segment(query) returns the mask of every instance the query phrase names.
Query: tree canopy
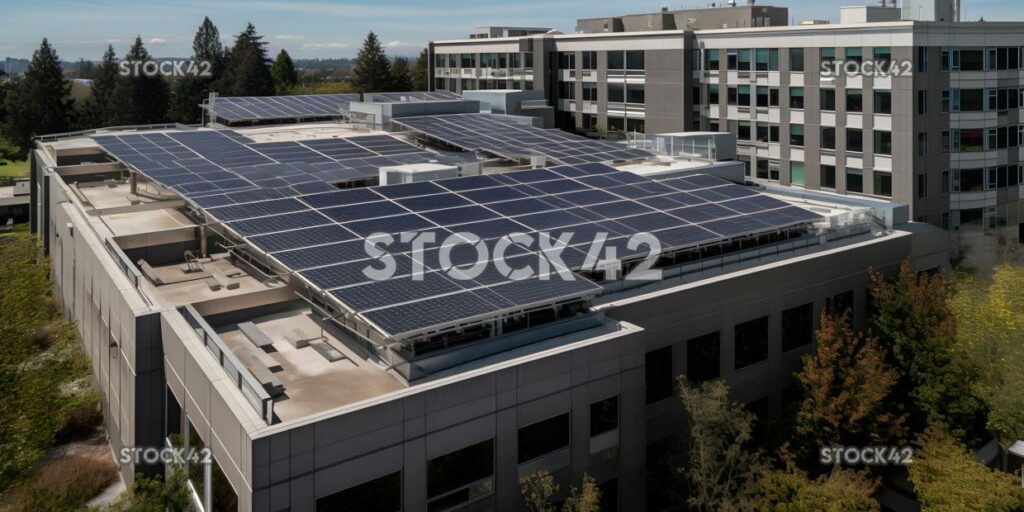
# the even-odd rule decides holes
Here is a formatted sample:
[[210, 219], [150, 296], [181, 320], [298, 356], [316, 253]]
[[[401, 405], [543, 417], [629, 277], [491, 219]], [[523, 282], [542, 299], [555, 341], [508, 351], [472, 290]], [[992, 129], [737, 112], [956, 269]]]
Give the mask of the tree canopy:
[[166, 122], [170, 93], [168, 84], [164, 77], [158, 73], [151, 75], [146, 74], [142, 68], [142, 63], [150, 61], [151, 57], [143, 44], [141, 37], [137, 36], [126, 57], [130, 73], [126, 76], [119, 77], [111, 95], [109, 117], [110, 124], [117, 125], [151, 124]]
[[271, 68], [271, 74], [273, 79], [275, 90], [278, 95], [284, 95], [292, 93], [298, 83], [298, 74], [294, 64], [290, 56], [286, 50], [282, 49], [278, 54]]
[[836, 468], [829, 473], [812, 480], [794, 466], [790, 465], [784, 470], [766, 470], [760, 476], [758, 482], [759, 496], [757, 510], [764, 512], [874, 512], [880, 510], [880, 505], [872, 496], [877, 487], [877, 483], [867, 477], [866, 473]]
[[96, 72], [96, 77], [92, 80], [91, 95], [86, 100], [81, 115], [80, 126], [84, 129], [97, 128], [110, 125], [111, 98], [119, 80], [118, 60], [113, 45], [109, 45]]
[[411, 70], [407, 59], [401, 57], [397, 57], [389, 64], [389, 72], [391, 79], [390, 90], [396, 92], [405, 92], [413, 90]]
[[212, 89], [226, 96], [269, 96], [275, 93], [274, 82], [270, 72], [270, 62], [267, 51], [267, 45], [262, 36], [257, 33], [254, 25], [250, 22], [244, 31], [236, 36], [234, 45], [227, 51], [224, 61], [223, 73], [219, 80], [213, 85]]
[[392, 82], [389, 61], [379, 40], [375, 33], [369, 32], [359, 52], [352, 69], [351, 82], [358, 92], [380, 92], [390, 90]]
[[429, 89], [429, 70], [430, 66], [428, 48], [424, 48], [419, 54], [411, 69], [411, 83], [413, 91], [425, 91]]
[[40, 46], [34, 53], [28, 68], [6, 95], [4, 108], [6, 115], [3, 131], [17, 145], [27, 152], [33, 136], [65, 132], [72, 126], [73, 102], [69, 95], [70, 85], [63, 75], [62, 65], [57, 53], [44, 37]]

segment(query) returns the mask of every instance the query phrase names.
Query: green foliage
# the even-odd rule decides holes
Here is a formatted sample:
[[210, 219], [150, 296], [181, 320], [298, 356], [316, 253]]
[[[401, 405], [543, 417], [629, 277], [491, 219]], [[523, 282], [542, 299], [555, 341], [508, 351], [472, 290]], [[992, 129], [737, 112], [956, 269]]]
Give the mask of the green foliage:
[[871, 480], [863, 473], [835, 468], [830, 474], [821, 476], [813, 480], [794, 466], [790, 465], [784, 470], [767, 469], [760, 477], [758, 482], [759, 500], [757, 510], [764, 512], [874, 512], [880, 510], [880, 504], [871, 497], [877, 487], [877, 483]]
[[389, 64], [389, 73], [391, 77], [391, 82], [390, 89], [395, 92], [405, 92], [413, 90], [411, 71], [407, 58], [397, 57]]
[[983, 398], [990, 410], [987, 421], [987, 427], [998, 433], [1004, 446], [1024, 438], [1024, 345], [1024, 267], [1004, 265], [997, 268], [989, 285], [971, 277], [960, 283], [949, 303], [957, 318], [957, 333], [961, 352], [978, 368], [980, 377], [975, 386], [977, 395]]
[[35, 51], [28, 69], [16, 82], [12, 90], [8, 92], [4, 101], [6, 114], [3, 133], [26, 151], [31, 145], [31, 137], [39, 135], [66, 132], [72, 127], [73, 101], [70, 97], [70, 83], [64, 78], [61, 62], [56, 52], [45, 37], [39, 49]]
[[286, 50], [282, 49], [277, 56], [271, 68], [271, 74], [273, 79], [275, 90], [278, 95], [284, 95], [291, 94], [298, 82], [298, 75], [292, 59]]
[[4, 243], [0, 244], [0, 282], [4, 283], [0, 299], [0, 349], [0, 384], [7, 394], [0, 402], [0, 493], [30, 471], [47, 454], [58, 432], [65, 428], [70, 411], [89, 400], [85, 393], [68, 384], [84, 382], [90, 373], [90, 364], [78, 348], [74, 325], [62, 320], [51, 300], [51, 287], [48, 277], [48, 260], [43, 257], [35, 238], [27, 233], [4, 235]]
[[[559, 509], [551, 503], [552, 498], [558, 493], [560, 486], [556, 484], [552, 475], [543, 469], [520, 478], [521, 493], [526, 501], [527, 508], [532, 512], [554, 512]], [[595, 479], [588, 474], [584, 474], [581, 488], [571, 486], [569, 496], [565, 499], [561, 508], [562, 512], [600, 512], [600, 504], [601, 492]]]
[[224, 64], [224, 48], [220, 41], [219, 31], [209, 18], [205, 17], [196, 34], [193, 41], [194, 59], [197, 63], [210, 62], [211, 77], [193, 76], [186, 76], [175, 79], [171, 86], [170, 103], [168, 109], [168, 116], [172, 121], [188, 124], [195, 124], [200, 122], [202, 116], [199, 105], [208, 97], [211, 85], [221, 76]]
[[877, 310], [872, 323], [873, 332], [890, 354], [892, 364], [901, 376], [893, 399], [899, 403], [909, 403], [913, 431], [921, 432], [927, 422], [939, 422], [958, 438], [970, 444], [984, 438], [985, 405], [974, 393], [979, 374], [956, 342], [956, 320], [947, 303], [948, 292], [942, 275], [918, 275], [905, 260], [894, 279], [888, 279], [876, 272], [871, 271], [871, 292], [873, 303]]
[[906, 417], [898, 411], [891, 399], [891, 393], [898, 379], [896, 372], [886, 364], [886, 354], [875, 339], [853, 332], [847, 311], [837, 318], [823, 312], [817, 334], [817, 345], [815, 354], [804, 356], [804, 367], [794, 376], [802, 388], [804, 397], [797, 415], [795, 429], [798, 451], [805, 460], [812, 460], [821, 447], [887, 445], [896, 443], [906, 435]]
[[224, 61], [223, 73], [219, 80], [215, 81], [211, 88], [226, 96], [271, 96], [275, 92], [273, 79], [269, 69], [270, 62], [267, 51], [267, 44], [257, 32], [253, 24], [249, 23], [244, 31], [236, 36], [234, 45], [226, 54]]
[[[141, 72], [142, 64], [151, 58], [138, 35], [125, 58], [132, 71], [129, 76], [119, 76], [111, 95], [108, 122], [112, 125], [152, 124], [166, 122], [170, 93], [168, 84], [162, 75], [148, 76]], [[134, 63], [140, 63], [137, 73]]]
[[208, 17], [204, 17], [203, 21], [198, 29], [193, 41], [194, 60], [199, 61], [205, 61], [210, 62], [212, 66], [211, 71], [212, 75], [211, 79], [216, 80], [222, 71], [225, 50], [220, 40], [220, 35], [219, 30]]
[[131, 486], [113, 503], [104, 509], [103, 512], [185, 512], [191, 510], [189, 492], [187, 488], [185, 474], [181, 466], [175, 466], [166, 478], [146, 478], [138, 474]]
[[0, 161], [9, 160], [14, 160], [16, 156], [20, 155], [23, 149], [16, 145], [10, 140], [0, 135]]
[[970, 510], [994, 512], [1024, 511], [1024, 491], [1015, 477], [992, 470], [977, 462], [961, 443], [939, 426], [930, 426], [918, 440], [919, 448], [915, 451], [914, 461], [909, 467], [909, 475], [923, 512], [956, 512]]
[[99, 128], [110, 125], [111, 113], [111, 98], [119, 79], [118, 70], [118, 61], [112, 45], [108, 45], [108, 48], [104, 54], [101, 63], [96, 70], [96, 76], [93, 81], [90, 97], [85, 101], [78, 125], [83, 129]]
[[730, 400], [728, 386], [721, 380], [710, 381], [695, 385], [680, 376], [678, 388], [687, 418], [687, 435], [689, 443], [689, 455], [687, 463], [675, 470], [684, 480], [683, 484], [688, 488], [688, 504], [691, 510], [702, 511], [735, 511], [752, 509], [756, 493], [756, 479], [764, 464], [760, 452], [748, 450], [745, 446], [752, 438], [752, 428], [756, 417], [740, 404]]
[[410, 70], [412, 91], [425, 91], [429, 89], [429, 67], [430, 69], [429, 54], [427, 48], [423, 48]]
[[390, 64], [377, 36], [371, 31], [367, 36], [354, 63], [350, 80], [358, 92], [380, 92], [390, 90], [392, 79], [390, 72]]

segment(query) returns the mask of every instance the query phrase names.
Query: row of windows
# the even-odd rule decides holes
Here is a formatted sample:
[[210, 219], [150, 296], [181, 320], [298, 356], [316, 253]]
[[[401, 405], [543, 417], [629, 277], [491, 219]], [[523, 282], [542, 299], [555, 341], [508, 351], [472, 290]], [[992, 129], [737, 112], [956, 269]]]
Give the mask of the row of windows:
[[[892, 173], [887, 171], [875, 170], [872, 172], [873, 186], [872, 195], [887, 197], [892, 197]], [[865, 193], [864, 186], [863, 169], [847, 167], [844, 169], [846, 181], [846, 191], [854, 193]], [[757, 160], [756, 173], [757, 178], [772, 181], [780, 181], [780, 167], [778, 163], [763, 159]], [[819, 164], [819, 184], [820, 188], [837, 189], [836, 170], [835, 165]], [[790, 161], [790, 184], [804, 186], [806, 182], [806, 166], [805, 162]]]
[[1024, 145], [1024, 125], [1013, 125], [1004, 127], [990, 128], [942, 130], [941, 149], [943, 153], [979, 152], [1019, 147]]
[[[455, 91], [499, 89], [510, 89], [533, 90], [533, 80], [527, 80], [477, 79], [457, 79], [435, 78], [435, 89], [455, 92]], [[462, 88], [457, 89], [458, 85]]]
[[[607, 67], [609, 71], [624, 70], [641, 71], [645, 69], [645, 58], [643, 50], [632, 50], [628, 51], [606, 51], [606, 57]], [[576, 70], [577, 52], [558, 52], [557, 61], [559, 69]], [[581, 54], [581, 70], [598, 70], [598, 53], [594, 51], [585, 51]]]
[[[493, 492], [494, 460], [494, 439], [489, 439], [427, 461], [427, 511], [443, 510], [479, 499]], [[401, 509], [401, 472], [391, 474], [317, 500], [317, 511], [353, 510], [392, 511]], [[569, 447], [571, 443], [572, 418], [570, 413], [565, 413], [519, 428], [517, 435], [517, 462], [522, 464]], [[590, 404], [590, 436], [596, 436], [617, 429], [619, 424], [618, 396], [613, 396]]]
[[941, 71], [975, 71], [1012, 70], [1024, 68], [1024, 59], [1019, 58], [1024, 52], [1024, 47], [1000, 47], [996, 48], [972, 49], [942, 49], [941, 54]]
[[[1006, 111], [1024, 106], [1024, 88], [1013, 87], [1011, 88], [966, 89], [953, 89], [941, 91], [940, 104], [940, 111], [944, 113], [957, 112]], [[923, 97], [920, 93], [925, 91], [919, 91], [919, 104], [921, 99], [927, 99], [926, 93]]]
[[476, 54], [472, 53], [452, 54], [435, 54], [434, 65], [438, 68], [476, 68], [478, 63], [481, 68], [515, 69], [530, 68], [534, 66], [532, 52], [523, 52], [521, 53], [484, 53]]
[[[741, 71], [778, 71], [780, 67], [779, 55], [781, 51], [787, 51], [789, 55], [789, 71], [796, 72], [805, 72], [805, 48], [791, 48], [783, 50], [776, 48], [763, 49], [728, 49], [724, 50], [712, 49], [705, 51], [704, 70], [721, 70], [721, 55], [725, 55], [726, 69]], [[892, 61], [892, 52], [890, 47], [875, 47], [870, 49], [870, 54], [875, 62], [884, 65]], [[863, 62], [864, 56], [864, 48], [858, 47], [845, 48], [844, 55], [846, 62]], [[836, 53], [836, 48], [820, 48], [820, 62], [825, 63], [837, 62]]]
[[[728, 131], [735, 133], [739, 141], [774, 142], [780, 142], [780, 137], [779, 125], [759, 122], [752, 130], [752, 121], [728, 120]], [[873, 130], [873, 154], [892, 155], [892, 135], [891, 131]], [[847, 152], [864, 152], [864, 137], [862, 129], [845, 128], [846, 142], [845, 148]], [[836, 150], [836, 127], [821, 126], [820, 149]], [[793, 123], [789, 125], [789, 145], [801, 147], [805, 145], [805, 125]], [[717, 131], [719, 127], [718, 122], [711, 122], [708, 127], [712, 131]]]
[[[607, 86], [607, 99], [608, 103], [622, 103], [645, 104], [645, 90], [643, 84], [633, 84], [609, 83]], [[576, 99], [576, 82], [564, 81], [559, 81], [559, 99], [565, 99], [572, 100]], [[582, 99], [585, 101], [597, 101], [597, 83], [582, 83]]]
[[[751, 366], [767, 359], [770, 324], [768, 316], [764, 316], [734, 325], [734, 356], [733, 367], [737, 370]], [[692, 383], [720, 378], [721, 334], [717, 331], [688, 339], [686, 343], [687, 364], [685, 375]], [[670, 345], [647, 353], [645, 359], [645, 386], [646, 402], [650, 404], [673, 396], [675, 387], [672, 363], [673, 346]], [[787, 352], [810, 345], [814, 340], [814, 307], [812, 302], [781, 311], [781, 351]], [[828, 298], [826, 302], [826, 309], [831, 313], [838, 313], [853, 309], [853, 291], [848, 291]]]
[[[1015, 186], [1023, 182], [1021, 174], [1024, 168], [1016, 165], [983, 168], [963, 169], [952, 169], [952, 187], [954, 192], [969, 192], [991, 190]], [[945, 178], [950, 173], [944, 173]]]
[[[751, 104], [751, 91], [755, 91], [755, 103], [756, 107], [766, 107], [779, 106], [779, 88], [764, 86], [738, 85], [734, 87], [727, 87], [727, 101], [728, 105], [747, 106]], [[845, 112], [862, 112], [864, 106], [862, 89], [846, 89], [843, 95]], [[873, 94], [874, 113], [881, 114], [892, 114], [892, 92], [888, 90], [875, 90]], [[805, 89], [801, 87], [788, 87], [788, 107], [792, 109], [804, 109], [806, 105], [805, 100]], [[820, 100], [820, 110], [825, 111], [836, 111], [836, 89], [821, 88], [819, 96]], [[707, 89], [708, 103], [712, 105], [719, 103], [720, 97], [720, 89], [718, 84], [708, 84]]]

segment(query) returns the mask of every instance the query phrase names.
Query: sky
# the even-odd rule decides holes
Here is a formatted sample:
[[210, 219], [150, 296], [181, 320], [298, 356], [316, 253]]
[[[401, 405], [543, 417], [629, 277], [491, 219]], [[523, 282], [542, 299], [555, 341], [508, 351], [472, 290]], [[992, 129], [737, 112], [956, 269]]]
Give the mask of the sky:
[[[226, 44], [251, 21], [270, 44], [272, 54], [284, 47], [295, 58], [353, 57], [368, 31], [376, 31], [390, 55], [415, 55], [428, 41], [466, 37], [475, 26], [496, 25], [544, 26], [572, 33], [577, 18], [656, 11], [663, 5], [673, 8], [706, 6], [712, 0], [675, 2], [663, 0], [518, 0], [497, 2], [482, 0], [249, 0], [0, 0], [0, 57], [28, 58], [46, 36], [64, 60], [99, 59], [109, 43], [122, 56], [137, 34], [141, 36], [151, 54], [157, 57], [190, 57], [192, 38], [205, 15], [217, 25]], [[878, 0], [760, 0], [764, 4], [789, 7], [791, 20], [814, 19], [838, 20], [839, 6], [866, 3], [876, 4]], [[1024, 20], [1023, 0], [961, 0], [966, 20]]]

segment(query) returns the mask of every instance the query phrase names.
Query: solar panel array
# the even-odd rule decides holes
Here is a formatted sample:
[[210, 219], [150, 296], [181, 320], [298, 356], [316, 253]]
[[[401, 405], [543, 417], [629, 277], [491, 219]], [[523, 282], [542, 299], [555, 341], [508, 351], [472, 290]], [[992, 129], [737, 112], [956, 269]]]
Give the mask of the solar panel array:
[[[378, 187], [340, 190], [325, 182], [354, 160], [404, 158], [407, 145], [387, 135], [284, 143], [249, 143], [228, 131], [192, 131], [94, 137], [108, 151], [154, 180], [177, 191], [253, 246], [390, 338], [401, 338], [560, 303], [588, 299], [602, 292], [602, 287], [572, 272], [583, 269], [595, 235], [603, 232], [621, 260], [646, 258], [648, 248], [628, 249], [631, 235], [648, 232], [659, 239], [663, 252], [683, 250], [722, 240], [808, 223], [820, 219], [819, 215], [707, 175], [657, 181], [596, 163]], [[470, 268], [478, 259], [476, 247], [456, 241], [481, 239], [491, 254], [510, 233], [524, 233], [536, 239], [542, 231], [555, 238], [572, 233], [560, 257], [562, 265], [544, 266], [538, 243], [515, 243], [508, 247], [502, 260], [512, 269], [531, 269], [529, 280], [512, 279], [492, 262], [478, 276]], [[386, 280], [373, 279], [365, 270], [384, 265], [367, 253], [366, 242], [383, 243], [389, 235], [395, 242], [379, 246], [394, 260], [395, 274]], [[399, 237], [408, 232], [435, 237], [421, 255], [413, 251], [415, 241]], [[423, 269], [422, 281], [410, 276]], [[551, 275], [566, 272], [571, 280]], [[438, 248], [446, 240], [451, 250]]]
[[282, 119], [299, 119], [338, 116], [343, 112], [347, 111], [350, 103], [359, 100], [359, 94], [330, 94], [324, 95], [273, 96], [261, 97], [217, 97], [212, 104], [206, 100], [200, 107], [214, 114], [219, 118], [231, 122]]
[[438, 161], [439, 156], [388, 135], [370, 135], [340, 139], [336, 138], [299, 141], [256, 143], [231, 130], [197, 130], [165, 133], [149, 133], [93, 137], [106, 151], [157, 182], [183, 195], [202, 207], [235, 203], [233, 199], [223, 195], [236, 192], [271, 197], [285, 197], [335, 189], [330, 183], [358, 181], [378, 176], [380, 167]]
[[463, 99], [460, 95], [447, 91], [419, 91], [415, 92], [371, 93], [366, 95], [369, 97], [368, 101], [376, 103], [395, 103], [418, 102], [450, 101]]
[[544, 155], [556, 163], [572, 165], [591, 162], [606, 162], [630, 160], [651, 157], [651, 153], [610, 142], [584, 137], [556, 129], [543, 129], [519, 122], [513, 117], [494, 114], [447, 114], [439, 115], [395, 118], [393, 122], [438, 140], [469, 151], [481, 150], [509, 159], [524, 159], [536, 155]]

